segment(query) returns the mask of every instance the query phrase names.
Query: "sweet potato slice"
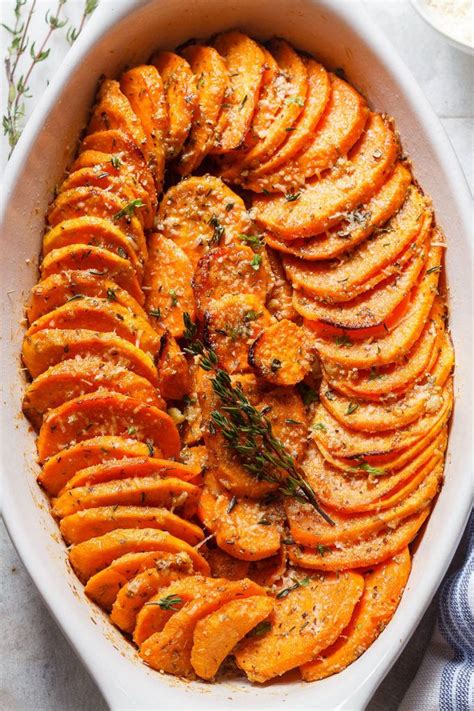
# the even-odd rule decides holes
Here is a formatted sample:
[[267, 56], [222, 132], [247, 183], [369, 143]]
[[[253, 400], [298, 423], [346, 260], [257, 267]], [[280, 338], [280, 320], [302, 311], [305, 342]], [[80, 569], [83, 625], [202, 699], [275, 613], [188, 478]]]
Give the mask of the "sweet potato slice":
[[374, 288], [364, 292], [349, 301], [334, 303], [325, 303], [305, 294], [305, 291], [294, 291], [293, 302], [296, 311], [305, 318], [311, 320], [316, 320], [336, 328], [355, 329], [363, 329], [381, 325], [388, 320], [395, 310], [406, 298], [416, 283], [424, 264], [427, 254], [428, 244], [413, 248], [414, 256], [401, 266], [401, 271], [395, 274], [384, 281], [379, 282]]
[[[143, 204], [138, 213], [143, 220], [143, 224], [146, 229], [151, 229], [153, 225], [156, 205], [152, 203], [152, 197], [140, 182], [136, 174], [135, 165], [124, 163], [120, 158], [105, 154], [85, 152], [81, 156], [81, 160], [77, 162], [80, 167], [71, 166], [70, 173], [61, 186], [60, 191], [66, 191], [81, 187], [95, 187], [112, 192], [128, 204], [135, 200], [140, 200]], [[91, 165], [85, 165], [88, 161]]]
[[159, 351], [160, 343], [160, 337], [147, 321], [141, 316], [135, 315], [125, 307], [107, 298], [103, 299], [94, 297], [82, 296], [81, 298], [70, 301], [38, 318], [30, 327], [27, 332], [26, 337], [30, 337], [41, 331], [53, 329], [68, 330], [94, 330], [98, 332], [113, 333], [120, 337], [141, 348], [145, 353], [149, 353], [153, 357]]
[[69, 557], [72, 566], [81, 581], [85, 582], [92, 576], [108, 566], [116, 559], [128, 553], [150, 552], [179, 553], [186, 553], [191, 560], [195, 570], [205, 574], [209, 574], [209, 567], [206, 560], [190, 545], [166, 532], [155, 529], [117, 529], [111, 532], [76, 545], [70, 551]]
[[187, 61], [175, 53], [166, 51], [161, 51], [152, 56], [151, 62], [159, 72], [163, 83], [169, 123], [165, 141], [166, 157], [169, 161], [180, 153], [191, 128], [193, 116], [197, 106], [197, 91], [195, 78]]
[[[140, 121], [131, 106], [128, 99], [122, 92], [118, 81], [105, 79], [101, 84], [97, 95], [97, 102], [95, 106], [86, 133], [91, 134], [113, 130], [127, 134], [142, 152], [146, 149], [147, 137]], [[85, 141], [82, 146], [88, 146]]]
[[70, 401], [49, 412], [44, 419], [37, 442], [39, 458], [42, 461], [66, 447], [73, 441], [77, 442], [99, 435], [129, 436], [133, 439], [150, 443], [150, 448], [155, 446], [162, 451], [165, 457], [175, 457], [179, 451], [179, 435], [173, 421], [169, 415], [155, 407], [120, 394], [103, 392], [84, 395]]
[[111, 459], [84, 467], [76, 471], [67, 483], [64, 489], [60, 493], [64, 493], [72, 488], [92, 486], [96, 484], [125, 479], [156, 476], [164, 478], [169, 477], [177, 478], [187, 482], [194, 480], [199, 472], [197, 468], [177, 462], [171, 461], [151, 456], [147, 446], [146, 456], [131, 455], [125, 459]]
[[283, 319], [265, 329], [252, 344], [249, 350], [248, 360], [250, 365], [267, 381], [275, 385], [289, 386], [299, 383], [311, 369], [312, 359], [309, 349], [306, 344], [305, 330], [293, 322]]
[[212, 148], [218, 120], [228, 83], [228, 73], [224, 61], [217, 51], [212, 47], [195, 44], [186, 46], [181, 52], [184, 58], [188, 62], [195, 77], [196, 85], [197, 100], [189, 133], [181, 153], [176, 162], [176, 171], [183, 176], [189, 175], [196, 169]]
[[257, 595], [264, 595], [263, 589], [258, 585], [247, 579], [240, 581], [226, 581], [215, 579], [210, 579], [214, 584], [204, 596], [200, 596], [188, 602], [171, 616], [161, 631], [153, 634], [140, 645], [140, 656], [147, 664], [153, 668], [179, 676], [190, 677], [194, 674], [191, 659], [193, 643], [193, 636], [196, 625], [202, 618], [218, 609], [224, 604], [233, 600], [245, 598]]
[[[52, 251], [85, 245], [79, 255], [87, 255], [88, 250], [94, 248], [102, 248], [102, 254], [107, 250], [122, 260], [121, 267], [128, 263], [136, 273], [140, 281], [143, 274], [143, 265], [136, 253], [134, 240], [117, 226], [104, 218], [84, 215], [79, 217], [62, 221], [46, 233], [43, 240], [43, 255], [46, 261]], [[68, 253], [63, 253], [66, 258], [68, 258]]]
[[364, 580], [360, 573], [346, 572], [336, 576], [329, 575], [322, 578], [305, 579], [300, 575], [299, 584], [277, 600], [272, 613], [269, 618], [270, 628], [265, 634], [248, 638], [234, 653], [238, 665], [252, 682], [265, 682], [315, 658], [322, 650], [333, 644], [350, 621], [353, 611], [363, 592]]
[[56, 248], [46, 254], [40, 266], [42, 278], [46, 280], [49, 276], [60, 274], [64, 272], [82, 270], [96, 277], [101, 277], [106, 281], [111, 280], [128, 293], [141, 305], [145, 300], [135, 270], [128, 260], [104, 248], [79, 244], [72, 244], [61, 248]]
[[[309, 446], [303, 467], [309, 482], [314, 488], [323, 504], [346, 513], [353, 513], [381, 510], [396, 504], [417, 487], [438, 465], [441, 460], [446, 444], [446, 433], [442, 432], [405, 466], [392, 473], [376, 468], [380, 472], [379, 476], [372, 475], [363, 468], [349, 467], [343, 472], [334, 467], [323, 459], [315, 446]], [[396, 495], [400, 491], [400, 496]]]
[[[127, 242], [132, 246], [140, 262], [144, 264], [147, 258], [147, 249], [142, 224], [143, 218], [137, 217], [141, 207], [141, 201], [134, 201], [127, 203], [122, 199], [106, 190], [93, 187], [80, 187], [60, 193], [52, 204], [48, 213], [48, 223], [54, 227], [65, 221], [79, 218], [85, 216], [105, 219], [117, 226], [126, 237]], [[54, 246], [64, 246], [62, 243]]]
[[124, 632], [132, 634], [135, 627], [137, 615], [142, 608], [151, 598], [157, 594], [159, 590], [168, 586], [174, 581], [185, 577], [184, 573], [171, 569], [161, 569], [151, 568], [139, 573], [122, 587], [119, 592], [112, 607], [111, 614], [111, 621]]
[[51, 274], [33, 287], [27, 313], [28, 321], [31, 322], [72, 300], [79, 299], [84, 296], [106, 299], [128, 309], [135, 316], [146, 319], [146, 313], [137, 301], [125, 290], [109, 279], [86, 270], [80, 270], [76, 269], [59, 273]]
[[245, 372], [249, 370], [248, 357], [249, 349], [255, 339], [271, 322], [270, 314], [255, 295], [247, 294], [228, 295], [210, 303], [204, 315], [205, 338], [210, 348], [214, 350], [218, 358], [220, 367], [230, 373]]
[[198, 177], [191, 177], [180, 182], [166, 193], [161, 204], [158, 218], [163, 235], [173, 240], [188, 255], [194, 269], [209, 246], [225, 245], [232, 242], [240, 244], [239, 234], [246, 233], [251, 224], [242, 200], [219, 179], [209, 175]]
[[194, 446], [186, 446], [182, 448], [179, 457], [181, 462], [194, 469], [199, 473], [201, 473], [207, 468], [207, 448], [203, 445], [196, 445]]
[[182, 608], [185, 603], [206, 595], [224, 581], [210, 578], [204, 578], [200, 574], [175, 581], [147, 601], [137, 615], [133, 638], [136, 644], [139, 645], [154, 633], [161, 631], [174, 613]]
[[146, 306], [152, 323], [156, 326], [157, 330], [166, 329], [176, 338], [182, 337], [184, 329], [183, 313], [187, 312], [194, 321], [194, 297], [191, 282], [193, 271], [192, 265], [189, 259], [179, 246], [173, 241], [156, 232], [150, 236], [148, 245], [149, 255], [144, 276], [143, 289], [146, 295]]
[[249, 565], [248, 577], [264, 587], [269, 588], [280, 583], [285, 576], [287, 571], [287, 557], [285, 545], [282, 545], [277, 554], [269, 558], [258, 561], [254, 561]]
[[370, 400], [378, 400], [388, 393], [399, 394], [404, 392], [427, 373], [431, 368], [438, 355], [439, 345], [443, 337], [444, 329], [442, 318], [444, 307], [440, 301], [436, 301], [429, 318], [420, 336], [404, 359], [398, 363], [378, 368], [374, 366], [369, 370], [363, 370], [347, 371], [341, 367], [332, 365], [329, 361], [325, 363], [324, 373], [332, 388], [350, 397], [358, 397]]
[[228, 492], [220, 487], [212, 473], [208, 472], [205, 477], [205, 484], [200, 499], [198, 512], [199, 516], [208, 529], [216, 534], [216, 543], [220, 548], [236, 558], [249, 561], [262, 559], [272, 556], [279, 550], [281, 534], [280, 527], [281, 512], [276, 509], [274, 505], [267, 505], [253, 500], [241, 498], [237, 500]]
[[196, 674], [203, 679], [210, 680], [214, 677], [223, 661], [246, 635], [270, 614], [274, 606], [274, 602], [271, 598], [260, 595], [241, 600], [236, 600], [226, 603], [216, 611], [198, 621], [194, 630], [191, 663]]
[[181, 400], [190, 392], [192, 385], [192, 381], [189, 368], [188, 363], [176, 340], [169, 332], [165, 332], [161, 339], [158, 361], [159, 381], [160, 391], [166, 399], [177, 400]]
[[355, 209], [359, 204], [368, 201], [385, 181], [392, 169], [397, 156], [397, 143], [394, 133], [379, 115], [371, 114], [362, 138], [350, 153], [348, 159], [322, 179], [313, 179], [300, 191], [282, 196], [265, 196], [256, 198], [253, 203], [257, 213], [256, 218], [258, 224], [275, 233], [283, 239], [289, 241], [302, 237], [307, 237], [322, 232], [339, 220], [341, 212]]
[[[344, 331], [337, 332], [331, 337], [316, 337], [314, 344], [323, 361], [328, 360], [343, 367], [368, 369], [374, 366], [379, 367], [400, 361], [414, 345], [420, 336], [434, 304], [439, 276], [439, 268], [442, 257], [442, 249], [432, 245], [423, 271], [417, 284], [410, 295], [410, 301], [402, 319], [393, 323], [385, 329], [385, 334], [375, 337], [369, 332], [366, 337], [364, 331], [357, 332], [351, 331], [344, 338]], [[317, 322], [305, 321], [305, 325], [314, 332], [318, 330]], [[357, 334], [358, 341], [352, 338]]]
[[[89, 132], [83, 139], [79, 147], [79, 156], [85, 152], [92, 151], [108, 154], [116, 155], [122, 159], [126, 159], [137, 164], [141, 168], [147, 170], [146, 163], [143, 153], [142, 148], [136, 141], [131, 138], [130, 133], [116, 128], [100, 130]], [[115, 84], [114, 88], [118, 88]], [[138, 127], [140, 122], [137, 122]]]
[[78, 356], [98, 355], [104, 360], [124, 365], [137, 374], [149, 380], [152, 385], [158, 386], [158, 375], [152, 359], [143, 351], [115, 334], [98, 332], [85, 329], [73, 330], [46, 329], [25, 338], [23, 343], [22, 358], [32, 377], [35, 378], [52, 366], [62, 361], [72, 359]]
[[284, 141], [273, 154], [266, 159], [260, 159], [260, 165], [251, 165], [251, 177], [244, 177], [244, 182], [251, 188], [261, 180], [265, 181], [265, 176], [272, 173], [278, 168], [289, 161], [292, 161], [298, 152], [304, 149], [313, 137], [316, 127], [322, 115], [330, 96], [331, 86], [329, 76], [324, 67], [308, 57], [301, 57], [306, 69], [308, 89], [306, 99], [300, 115], [294, 126], [287, 125], [285, 129], [287, 135]]
[[146, 137], [146, 142], [142, 147], [149, 166], [154, 177], [157, 190], [161, 193], [164, 176], [165, 162], [165, 141], [168, 131], [169, 122], [162, 79], [156, 67], [152, 65], [139, 65], [123, 73], [120, 79], [120, 86], [121, 90], [128, 100], [134, 112], [138, 116]]
[[269, 159], [289, 135], [287, 129], [292, 129], [301, 114], [306, 102], [308, 91], [308, 73], [304, 61], [286, 41], [281, 39], [272, 39], [268, 47], [279, 67], [279, 76], [280, 88], [278, 96], [279, 109], [264, 134], [249, 151], [235, 161], [231, 162], [230, 166], [221, 173], [222, 177], [232, 181], [244, 170], [250, 170]]
[[335, 526], [330, 525], [310, 507], [293, 499], [286, 501], [285, 506], [292, 536], [295, 542], [300, 545], [316, 548], [327, 546], [340, 546], [368, 538], [373, 534], [387, 527], [391, 529], [408, 516], [415, 514], [429, 505], [438, 492], [442, 479], [442, 473], [436, 466], [423, 480], [415, 491], [393, 506], [387, 507], [380, 511], [373, 511], [366, 513], [355, 514], [338, 513], [331, 510], [330, 514]]
[[40, 427], [44, 414], [69, 400], [84, 394], [105, 390], [122, 393], [142, 402], [164, 409], [166, 405], [156, 388], [146, 379], [118, 364], [104, 361], [96, 356], [87, 356], [83, 358], [77, 358], [56, 364], [40, 375], [28, 386], [23, 399], [22, 408], [24, 413], [36, 428]]
[[142, 457], [148, 455], [149, 451], [147, 444], [130, 439], [111, 436], [98, 436], [71, 446], [46, 461], [38, 477], [38, 481], [46, 490], [50, 496], [55, 496], [78, 471], [93, 466], [112, 459], [124, 459], [128, 457]]
[[258, 99], [263, 75], [265, 58], [264, 54], [256, 42], [240, 32], [234, 30], [218, 35], [214, 42], [214, 47], [224, 60], [227, 69], [229, 85], [223, 102], [214, 137], [214, 142], [211, 153], [226, 153], [240, 147], [250, 126], [252, 118]]
[[348, 84], [334, 75], [330, 74], [331, 91], [323, 113], [308, 145], [302, 147], [299, 153], [292, 158], [288, 157], [276, 166], [264, 164], [249, 175], [244, 186], [256, 192], [288, 192], [303, 185], [307, 179], [329, 168], [352, 148], [362, 134], [369, 112], [363, 97]]
[[169, 553], [158, 550], [149, 552], [136, 552], [128, 553], [113, 560], [110, 565], [90, 577], [85, 587], [86, 594], [103, 609], [110, 611], [120, 590], [131, 580], [140, 573], [154, 569], [161, 571], [174, 570], [177, 574], [188, 575], [193, 573], [193, 563], [187, 552]]
[[322, 651], [316, 659], [303, 665], [300, 670], [304, 681], [314, 681], [325, 678], [344, 669], [364, 652], [375, 640], [391, 619], [397, 607], [410, 573], [411, 561], [409, 550], [405, 548], [393, 558], [383, 562], [365, 576], [364, 592], [354, 611], [351, 621], [334, 644]]
[[384, 231], [368, 240], [336, 264], [331, 261], [325, 262], [307, 262], [291, 256], [284, 256], [283, 262], [287, 276], [292, 281], [293, 285], [303, 289], [305, 293], [328, 302], [348, 301], [367, 290], [367, 282], [372, 285], [389, 277], [397, 269], [402, 255], [406, 257], [416, 256], [416, 246], [424, 244], [431, 225], [431, 214], [427, 208], [427, 201], [415, 187], [408, 191], [404, 205], [388, 224]]
[[212, 301], [218, 300], [227, 295], [246, 294], [252, 294], [264, 304], [266, 298], [269, 282], [269, 274], [260, 256], [255, 254], [248, 246], [236, 246], [218, 247], [209, 250], [205, 256], [200, 260], [194, 273], [193, 284], [198, 314], [202, 318], [204, 312]]
[[152, 528], [167, 531], [176, 537], [194, 545], [203, 540], [204, 534], [198, 526], [178, 516], [165, 508], [161, 508], [146, 506], [125, 506], [116, 505], [85, 509], [64, 517], [61, 521], [60, 526], [61, 533], [68, 544], [76, 544], [104, 534], [116, 529], [132, 529]]
[[386, 529], [368, 538], [347, 545], [342, 549], [337, 547], [305, 548], [301, 549], [295, 546], [289, 546], [289, 559], [296, 565], [313, 570], [339, 571], [351, 568], [363, 567], [375, 565], [396, 555], [413, 541], [419, 530], [430, 513], [430, 508], [426, 507], [419, 512], [407, 517], [395, 528]]
[[272, 315], [278, 320], [286, 319], [290, 320], [294, 320], [297, 315], [292, 302], [292, 294], [293, 290], [291, 285], [286, 278], [279, 254], [275, 251], [267, 247], [266, 252], [269, 266], [272, 277], [272, 284], [265, 305]]
[[245, 577], [248, 577], [249, 563], [235, 558], [219, 548], [215, 548], [207, 550], [206, 557], [211, 569], [211, 573], [212, 577], [223, 578], [230, 580], [240, 580]]
[[53, 514], [59, 518], [68, 516], [82, 510], [100, 507], [129, 506], [162, 507], [182, 510], [186, 516], [192, 516], [196, 509], [200, 491], [196, 485], [171, 476], [164, 477], [156, 476], [143, 476], [126, 479], [121, 479], [85, 486], [81, 486], [67, 489], [53, 501]]

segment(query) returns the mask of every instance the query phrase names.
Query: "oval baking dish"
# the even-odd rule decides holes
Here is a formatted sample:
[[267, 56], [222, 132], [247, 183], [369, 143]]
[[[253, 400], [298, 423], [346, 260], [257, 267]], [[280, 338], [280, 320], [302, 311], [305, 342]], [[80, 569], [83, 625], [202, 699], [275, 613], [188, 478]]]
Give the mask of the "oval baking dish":
[[[65, 62], [29, 124], [11, 162], [6, 177], [2, 225], [3, 351], [2, 473], [4, 478], [4, 516], [11, 536], [37, 586], [64, 631], [94, 677], [111, 708], [153, 708], [175, 708], [186, 702], [195, 710], [217, 704], [219, 708], [269, 707], [362, 708], [405, 645], [434, 593], [452, 557], [470, 507], [471, 482], [466, 465], [470, 463], [472, 331], [470, 291], [469, 197], [462, 173], [438, 121], [399, 59], [357, 3], [313, 2], [307, 0], [252, 3], [248, 0], [223, 6], [216, 0], [195, 0], [186, 8], [175, 0], [147, 0], [104, 5]], [[447, 277], [450, 301], [450, 324], [457, 354], [455, 381], [456, 407], [452, 425], [446, 469], [446, 482], [415, 554], [411, 576], [393, 622], [363, 656], [342, 673], [313, 685], [292, 681], [255, 689], [242, 681], [224, 682], [212, 687], [199, 683], [189, 684], [157, 674], [139, 663], [133, 650], [88, 601], [66, 562], [65, 550], [47, 510], [46, 501], [35, 483], [34, 436], [19, 415], [24, 378], [19, 360], [23, 330], [23, 305], [36, 277], [36, 256], [39, 250], [45, 212], [55, 185], [73, 154], [101, 75], [115, 76], [125, 67], [145, 60], [156, 47], [171, 48], [190, 37], [203, 37], [235, 26], [262, 40], [278, 34], [333, 68], [341, 68], [375, 108], [393, 116], [420, 183], [433, 198], [437, 220], [447, 237]]]

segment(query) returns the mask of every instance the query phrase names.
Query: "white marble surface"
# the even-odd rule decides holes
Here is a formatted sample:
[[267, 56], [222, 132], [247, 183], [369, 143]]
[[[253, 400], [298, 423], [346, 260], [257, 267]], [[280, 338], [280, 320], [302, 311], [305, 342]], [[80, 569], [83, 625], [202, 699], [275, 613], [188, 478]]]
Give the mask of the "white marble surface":
[[[62, 635], [33, 586], [14, 549], [2, 524], [0, 523], [0, 616], [2, 623], [0, 642], [0, 708], [7, 711], [102, 711], [106, 706], [90, 677]], [[395, 46], [419, 82], [443, 124], [460, 159], [472, 192], [474, 171], [473, 130], [474, 60], [451, 47], [424, 23], [407, 0], [369, 0], [365, 5]], [[433, 625], [435, 610], [432, 605], [404, 653], [380, 688], [369, 706], [369, 711], [395, 711], [419, 664]], [[57, 38], [50, 59], [41, 67], [41, 71], [32, 91], [39, 93], [67, 50], [67, 43]], [[54, 3], [40, 0], [37, 18], [31, 31], [41, 37], [44, 9]], [[1, 21], [9, 24], [14, 5], [13, 0], [0, 0]], [[65, 12], [74, 20], [80, 16], [83, 1], [69, 0]], [[8, 155], [3, 138], [0, 148], [3, 166]], [[5, 85], [2, 77], [2, 114]], [[1, 48], [5, 48], [5, 35], [1, 34]]]

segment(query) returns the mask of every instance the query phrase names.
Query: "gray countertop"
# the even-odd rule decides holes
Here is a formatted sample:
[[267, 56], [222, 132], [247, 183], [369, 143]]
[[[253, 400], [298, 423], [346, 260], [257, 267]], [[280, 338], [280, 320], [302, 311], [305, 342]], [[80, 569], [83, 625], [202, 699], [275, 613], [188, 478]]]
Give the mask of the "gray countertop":
[[[0, 708], [6, 711], [100, 711], [107, 708], [94, 683], [52, 619], [15, 552], [2, 523], [0, 523], [0, 617], [2, 624], [0, 643]], [[406, 0], [372, 0], [365, 5], [395, 46], [417, 79], [442, 122], [461, 161], [472, 192], [473, 180], [473, 59], [452, 48], [424, 23]], [[435, 616], [433, 603], [405, 651], [380, 688], [369, 706], [370, 711], [389, 711], [397, 709], [405, 691], [416, 672], [431, 634]], [[15, 4], [11, 0], [1, 0], [4, 23]]]

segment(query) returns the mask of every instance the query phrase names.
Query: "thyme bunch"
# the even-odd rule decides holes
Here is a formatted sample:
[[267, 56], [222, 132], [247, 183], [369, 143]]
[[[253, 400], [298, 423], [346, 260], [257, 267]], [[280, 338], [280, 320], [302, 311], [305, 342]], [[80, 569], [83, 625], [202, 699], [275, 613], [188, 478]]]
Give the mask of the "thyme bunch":
[[211, 428], [222, 433], [228, 447], [237, 454], [244, 468], [257, 479], [276, 484], [281, 495], [292, 497], [301, 502], [311, 504], [320, 515], [330, 524], [334, 525], [331, 519], [320, 506], [317, 497], [310, 484], [305, 479], [293, 458], [287, 451], [283, 443], [274, 435], [271, 422], [266, 416], [268, 409], [259, 410], [251, 404], [240, 385], [233, 385], [229, 374], [218, 367], [217, 354], [211, 349], [207, 348], [197, 336], [197, 327], [192, 321], [189, 314], [185, 313], [184, 318], [186, 345], [184, 351], [199, 358], [199, 365], [205, 371], [214, 373], [211, 382], [214, 391], [221, 403], [220, 409], [211, 412]]

